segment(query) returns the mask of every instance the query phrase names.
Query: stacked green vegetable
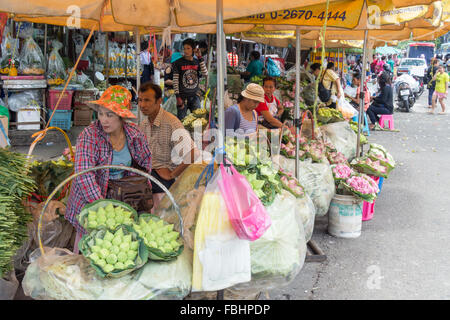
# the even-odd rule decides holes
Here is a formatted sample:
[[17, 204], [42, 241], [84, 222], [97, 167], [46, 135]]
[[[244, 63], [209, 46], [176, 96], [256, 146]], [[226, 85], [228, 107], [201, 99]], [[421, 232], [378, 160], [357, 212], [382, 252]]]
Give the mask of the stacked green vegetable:
[[321, 123], [325, 124], [343, 121], [345, 120], [341, 113], [337, 110], [332, 108], [319, 108], [318, 110], [318, 114], [317, 118]]
[[31, 219], [31, 215], [26, 212], [23, 202], [36, 188], [33, 179], [29, 177], [29, 169], [26, 167], [27, 163], [27, 159], [25, 155], [11, 152], [9, 150], [0, 148], [0, 278], [13, 269], [13, 258], [17, 251], [25, 241], [27, 237], [27, 224]]
[[120, 225], [132, 225], [137, 216], [136, 211], [130, 206], [120, 201], [109, 199], [100, 199], [85, 206], [81, 211], [79, 217], [80, 224], [88, 231], [106, 227], [109, 230], [115, 230]]
[[168, 224], [156, 216], [149, 214], [141, 214], [139, 218], [139, 223], [132, 224], [134, 229], [143, 240], [149, 251], [149, 256], [151, 260], [159, 260], [168, 261], [174, 259], [182, 253], [184, 247], [180, 240], [180, 234], [176, 231], [173, 230], [174, 226], [173, 224]]
[[141, 267], [148, 261], [148, 252], [142, 240], [131, 227], [124, 226], [120, 226], [112, 233], [105, 229], [100, 229], [92, 232], [81, 239], [79, 245], [80, 250], [85, 257], [87, 257], [93, 267], [101, 277], [120, 277], [131, 272], [136, 269]]
[[[350, 126], [353, 131], [357, 134], [358, 132], [358, 126], [357, 122], [351, 121], [349, 121]], [[360, 141], [361, 145], [367, 144], [368, 143], [368, 139], [367, 138], [364, 134], [360, 134]]]
[[200, 108], [195, 110], [184, 118], [182, 121], [183, 126], [188, 130], [193, 131], [197, 127], [201, 127], [203, 131], [206, 128], [208, 124], [208, 113], [207, 109], [203, 108]]

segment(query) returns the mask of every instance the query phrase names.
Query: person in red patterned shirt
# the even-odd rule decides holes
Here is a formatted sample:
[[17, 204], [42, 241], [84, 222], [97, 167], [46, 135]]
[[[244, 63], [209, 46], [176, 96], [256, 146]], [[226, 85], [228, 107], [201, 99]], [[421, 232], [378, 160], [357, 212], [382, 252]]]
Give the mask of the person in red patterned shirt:
[[[119, 86], [112, 86], [105, 91], [99, 100], [88, 102], [90, 106], [98, 112], [98, 120], [83, 130], [77, 139], [74, 168], [76, 173], [87, 169], [104, 165], [122, 165], [130, 167], [134, 162], [149, 173], [151, 172], [152, 158], [150, 148], [144, 134], [139, 130], [135, 124], [127, 122], [126, 119], [135, 118], [135, 116], [129, 109], [131, 101], [131, 94], [126, 88]], [[79, 223], [78, 216], [82, 208], [87, 204], [99, 199], [107, 198], [108, 181], [135, 174], [127, 171], [108, 169], [102, 169], [81, 175], [73, 180], [69, 197], [65, 218], [76, 228], [77, 235], [73, 252], [78, 252], [78, 242], [86, 231]]]
[[228, 60], [228, 64], [233, 67], [237, 67], [239, 64], [239, 58], [237, 52], [237, 48], [235, 47], [233, 47], [233, 50], [227, 54]]

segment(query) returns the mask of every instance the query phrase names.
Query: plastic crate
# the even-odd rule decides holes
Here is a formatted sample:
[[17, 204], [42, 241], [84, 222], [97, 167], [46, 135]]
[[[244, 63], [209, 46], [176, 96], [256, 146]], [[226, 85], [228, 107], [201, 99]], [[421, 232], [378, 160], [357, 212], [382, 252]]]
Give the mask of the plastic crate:
[[[72, 106], [72, 99], [74, 91], [66, 90], [68, 91], [65, 91], [57, 110], [71, 110]], [[48, 90], [49, 93], [48, 106], [52, 111], [55, 107], [57, 103], [62, 91], [58, 90], [53, 90], [52, 89]]]
[[[50, 122], [49, 126], [58, 127], [62, 129], [63, 130], [69, 130], [72, 126], [72, 110], [56, 110], [54, 115]], [[49, 119], [53, 111], [54, 110], [48, 110], [47, 115], [47, 120]]]
[[84, 106], [86, 105], [88, 101], [92, 101], [96, 100], [96, 91], [90, 90], [85, 90], [83, 91], [76, 91], [74, 95], [74, 105], [75, 107], [80, 106]]
[[74, 121], [73, 125], [76, 126], [88, 126], [91, 124], [93, 117], [93, 111], [90, 107], [84, 106], [76, 106], [74, 110]]

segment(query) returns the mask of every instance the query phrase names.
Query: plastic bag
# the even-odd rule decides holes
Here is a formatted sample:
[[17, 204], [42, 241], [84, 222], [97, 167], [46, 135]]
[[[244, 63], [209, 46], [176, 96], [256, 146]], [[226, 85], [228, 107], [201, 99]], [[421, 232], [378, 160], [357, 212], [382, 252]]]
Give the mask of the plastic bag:
[[349, 103], [343, 95], [342, 95], [340, 99], [338, 100], [337, 105], [337, 110], [341, 112], [344, 118], [348, 120], [349, 119], [353, 118], [353, 117], [358, 115], [358, 111]]
[[356, 155], [357, 136], [351, 128], [349, 123], [345, 121], [342, 121], [321, 126], [320, 129], [325, 140], [330, 142], [335, 147], [337, 151], [342, 153], [349, 160], [353, 159]]
[[183, 299], [189, 292], [191, 287], [192, 267], [192, 254], [191, 250], [185, 250], [176, 260], [169, 262], [149, 262], [139, 270], [119, 278], [101, 278], [96, 275], [94, 270], [89, 264], [88, 260], [81, 255], [76, 255], [67, 250], [58, 248], [45, 248], [46, 255], [41, 256], [38, 248], [32, 255], [32, 262], [26, 272], [22, 283], [25, 295], [39, 300], [134, 300]]
[[272, 220], [272, 225], [260, 239], [250, 243], [251, 252], [252, 278], [249, 282], [236, 285], [228, 289], [233, 293], [242, 295], [243, 291], [246, 295], [255, 294], [261, 291], [265, 291], [280, 288], [288, 285], [297, 275], [303, 267], [306, 255], [306, 244], [305, 235], [301, 218], [295, 211], [296, 198], [287, 191], [283, 190], [281, 194], [277, 195], [273, 204], [266, 208]]
[[269, 76], [274, 77], [279, 77], [280, 75], [280, 70], [275, 62], [270, 58], [268, 58], [267, 63], [267, 71]]
[[220, 169], [222, 175], [222, 179], [219, 183], [220, 190], [226, 204], [229, 219], [237, 235], [241, 239], [254, 241], [261, 237], [270, 226], [271, 222], [269, 217], [263, 205], [255, 193], [245, 177], [237, 172], [232, 164], [229, 168], [232, 174], [229, 174], [222, 163]]
[[1, 48], [2, 56], [0, 60], [0, 73], [7, 74], [9, 73], [10, 61], [14, 54], [14, 64], [17, 69], [21, 65], [18, 58], [19, 54], [19, 40], [13, 38], [10, 31], [5, 30], [5, 34], [3, 40], [1, 44]]
[[37, 44], [33, 39], [34, 38], [28, 37], [23, 47], [19, 58], [20, 64], [19, 73], [27, 75], [41, 75], [45, 73], [46, 66], [44, 57], [42, 52], [40, 48]]
[[239, 283], [250, 281], [251, 277], [250, 252], [250, 242], [246, 240], [242, 240], [238, 238], [229, 220], [224, 200], [220, 192], [218, 181], [223, 178], [219, 169], [208, 184], [206, 191], [203, 197], [198, 218], [195, 234], [192, 287], [192, 292], [201, 291], [212, 291], [224, 289]]
[[300, 216], [304, 228], [305, 236], [306, 243], [310, 241], [312, 237], [314, 226], [316, 211], [314, 204], [308, 194], [305, 194], [304, 197], [298, 198], [296, 200], [295, 211], [296, 209], [296, 214]]
[[[201, 173], [205, 169], [206, 165], [202, 164], [192, 164], [179, 176], [169, 190], [180, 209], [183, 220], [183, 228], [184, 232], [183, 236], [186, 246], [194, 250], [194, 232], [198, 214], [203, 196], [205, 192], [205, 183], [202, 181], [196, 190], [195, 186], [196, 182]], [[174, 225], [175, 230], [179, 230], [179, 218], [168, 196], [165, 194], [157, 208], [155, 208], [154, 214], [165, 220], [167, 222]]]
[[65, 63], [58, 52], [63, 46], [61, 42], [55, 41], [52, 42], [53, 48], [49, 57], [48, 62], [47, 77], [49, 85], [59, 85], [63, 84], [66, 77]]
[[171, 95], [168, 99], [162, 106], [164, 110], [171, 113], [176, 116], [177, 114], [177, 106], [176, 97], [175, 95]]
[[11, 111], [16, 112], [23, 108], [39, 108], [42, 104], [42, 97], [39, 90], [28, 90], [19, 93], [11, 94], [8, 100], [8, 106]]
[[12, 269], [4, 278], [0, 278], [0, 300], [13, 300], [16, 294], [19, 284], [18, 280], [16, 278], [14, 269], [13, 271]]

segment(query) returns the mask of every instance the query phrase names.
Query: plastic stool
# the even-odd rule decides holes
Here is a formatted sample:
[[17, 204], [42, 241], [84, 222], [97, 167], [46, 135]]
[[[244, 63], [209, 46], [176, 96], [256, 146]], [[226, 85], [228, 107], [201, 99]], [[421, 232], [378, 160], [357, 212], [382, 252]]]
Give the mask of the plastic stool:
[[384, 179], [383, 177], [379, 177], [379, 182], [378, 186], [379, 188], [379, 192], [381, 192], [382, 187]]
[[375, 201], [374, 199], [373, 203], [369, 203], [365, 201], [363, 203], [362, 217], [362, 221], [367, 221], [372, 219], [374, 214], [374, 209]]
[[394, 130], [394, 122], [393, 115], [381, 115], [380, 117], [379, 124], [383, 129], [385, 128], [384, 126], [386, 119], [388, 122], [388, 126], [390, 130]]

